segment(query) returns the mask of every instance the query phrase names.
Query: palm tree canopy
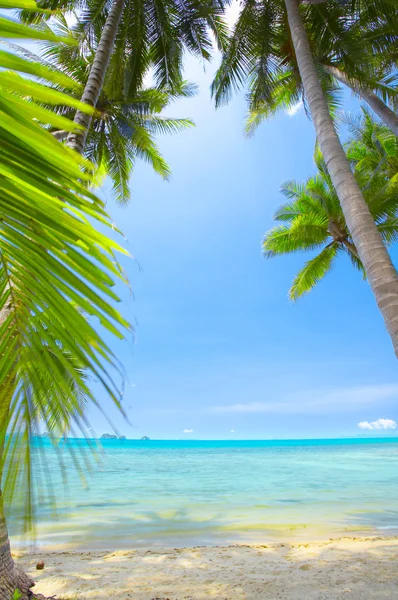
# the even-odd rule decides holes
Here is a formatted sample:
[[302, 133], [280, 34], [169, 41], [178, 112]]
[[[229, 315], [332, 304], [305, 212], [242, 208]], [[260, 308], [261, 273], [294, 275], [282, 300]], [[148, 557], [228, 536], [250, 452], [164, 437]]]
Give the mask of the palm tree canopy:
[[362, 109], [362, 114], [358, 117], [347, 117], [346, 121], [352, 138], [347, 145], [347, 155], [355, 171], [361, 186], [367, 199], [370, 210], [387, 244], [396, 241], [397, 237], [396, 227], [398, 220], [398, 139], [389, 129], [373, 119], [368, 110]]
[[[250, 134], [261, 121], [279, 110], [291, 108], [301, 100], [305, 101], [302, 83], [288, 25], [284, 2], [277, 0], [259, 2], [247, 0], [242, 5], [240, 14], [232, 32], [219, 69], [212, 86], [212, 92], [218, 105], [229, 100], [233, 91], [239, 89], [248, 83], [249, 118], [246, 128]], [[392, 70], [392, 64], [397, 55], [396, 31], [397, 27], [396, 11], [391, 0], [381, 0], [377, 3], [378, 9], [384, 8], [375, 20], [375, 3], [363, 4], [356, 2], [327, 2], [320, 4], [303, 3], [301, 10], [312, 52], [319, 67], [319, 76], [333, 114], [340, 105], [341, 101], [336, 81], [322, 69], [322, 65], [335, 65], [357, 79], [382, 96], [385, 101], [393, 102], [397, 97], [396, 78]], [[380, 51], [387, 48], [388, 61], [380, 59]]]
[[[293, 181], [285, 183], [280, 190], [289, 201], [280, 207], [273, 218], [281, 224], [266, 233], [263, 242], [263, 252], [267, 258], [304, 251], [318, 251], [315, 257], [308, 261], [297, 275], [289, 292], [290, 299], [295, 300], [311, 290], [331, 269], [337, 256], [343, 253], [347, 253], [353, 265], [364, 274], [363, 268], [349, 232], [337, 197], [319, 149], [314, 153], [318, 173], [302, 184]], [[372, 215], [386, 244], [396, 241], [398, 234], [398, 182], [397, 178], [398, 144], [397, 138], [385, 127], [375, 122], [365, 110], [361, 120], [349, 120], [352, 137], [347, 146], [347, 152]]]
[[[99, 173], [110, 176], [117, 201], [125, 203], [130, 199], [129, 179], [135, 163], [138, 158], [147, 161], [158, 174], [167, 179], [170, 175], [170, 169], [157, 147], [155, 136], [167, 133], [174, 133], [193, 125], [192, 121], [186, 118], [167, 118], [161, 114], [175, 99], [190, 97], [196, 93], [196, 86], [182, 80], [174, 89], [143, 88], [130, 93], [125, 91], [122, 77], [116, 86], [115, 69], [120, 73], [117, 54], [113, 54], [86, 140], [85, 155], [89, 160], [98, 166]], [[86, 41], [82, 40], [81, 24], [79, 20], [73, 27], [69, 27], [64, 18], [60, 18], [53, 28], [58, 36], [67, 37], [76, 39], [77, 44], [73, 46], [62, 43], [46, 42], [41, 57], [30, 55], [33, 59], [56, 70], [74, 82], [74, 90], [67, 89], [70, 95], [79, 99], [86, 83], [95, 54], [98, 40]], [[57, 111], [67, 118], [73, 120], [75, 112], [71, 106], [58, 106]], [[53, 128], [52, 131], [59, 139], [67, 137], [67, 131]], [[27, 52], [22, 48], [13, 48], [23, 57]], [[125, 68], [129, 68], [126, 60]], [[65, 85], [59, 89], [65, 90]]]
[[[219, 49], [224, 49], [227, 37], [227, 27], [224, 20], [224, 9], [230, 0], [126, 0], [121, 23], [118, 29], [114, 52], [115, 56], [115, 67], [109, 82], [110, 86], [115, 85], [119, 90], [121, 83], [129, 97], [142, 87], [146, 75], [151, 69], [157, 87], [178, 88], [182, 80], [183, 56], [185, 50], [206, 61], [210, 59], [214, 38]], [[43, 9], [78, 11], [79, 15], [81, 32], [89, 44], [99, 39], [111, 4], [105, 0], [39, 0], [38, 5]], [[29, 20], [42, 20], [46, 15], [29, 13], [24, 17]]]

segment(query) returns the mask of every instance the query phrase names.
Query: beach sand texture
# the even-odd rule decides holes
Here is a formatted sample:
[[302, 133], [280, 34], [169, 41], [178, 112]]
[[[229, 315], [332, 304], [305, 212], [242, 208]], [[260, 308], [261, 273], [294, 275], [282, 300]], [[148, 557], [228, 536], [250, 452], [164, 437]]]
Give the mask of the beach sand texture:
[[[344, 538], [326, 541], [295, 544], [283, 543], [264, 545], [241, 545], [171, 549], [143, 549], [106, 552], [41, 552], [20, 556], [19, 561], [37, 582], [35, 590], [45, 595], [55, 594], [59, 597], [100, 600], [206, 600], [334, 600], [339, 597], [354, 600], [398, 599], [398, 537]], [[35, 566], [39, 559], [46, 561], [44, 571], [36, 571]]]

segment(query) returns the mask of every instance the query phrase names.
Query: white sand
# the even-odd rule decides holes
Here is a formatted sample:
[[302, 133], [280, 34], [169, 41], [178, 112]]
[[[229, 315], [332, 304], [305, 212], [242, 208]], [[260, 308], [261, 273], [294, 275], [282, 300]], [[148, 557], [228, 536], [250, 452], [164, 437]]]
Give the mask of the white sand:
[[[303, 544], [274, 544], [264, 545], [137, 550], [109, 552], [43, 552], [20, 557], [19, 561], [36, 580], [35, 590], [45, 595], [56, 595], [61, 598], [83, 598], [99, 600], [211, 600], [334, 600], [341, 597], [353, 600], [398, 600], [398, 538], [348, 538]], [[44, 571], [36, 571], [35, 566], [39, 559], [46, 561]]]

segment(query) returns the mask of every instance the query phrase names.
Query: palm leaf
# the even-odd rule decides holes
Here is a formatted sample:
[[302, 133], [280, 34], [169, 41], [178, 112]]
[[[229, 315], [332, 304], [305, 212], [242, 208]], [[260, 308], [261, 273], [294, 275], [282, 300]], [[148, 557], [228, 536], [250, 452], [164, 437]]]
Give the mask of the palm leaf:
[[[130, 326], [115, 308], [119, 298], [114, 288], [117, 281], [124, 281], [115, 253], [124, 251], [113, 239], [114, 229], [103, 204], [87, 187], [92, 165], [58, 142], [39, 123], [74, 129], [72, 122], [46, 110], [34, 102], [75, 106], [76, 100], [44, 85], [2, 70], [0, 97], [0, 411], [0, 447], [5, 446], [0, 458], [2, 485], [7, 503], [16, 502], [15, 493], [20, 492], [26, 505], [24, 511], [29, 523], [32, 512], [33, 439], [42, 423], [55, 438], [78, 428], [85, 435], [88, 429], [83, 410], [87, 402], [98, 404], [87, 384], [87, 377], [94, 377], [101, 383], [105, 392], [120, 409], [120, 386], [115, 378], [120, 369], [118, 361], [101, 334], [106, 330], [121, 340]], [[22, 73], [24, 58], [19, 58], [18, 69]], [[31, 65], [26, 63], [25, 73], [31, 74]], [[18, 28], [19, 35], [25, 37], [26, 31]], [[9, 58], [5, 57], [5, 65], [10, 66]], [[47, 36], [41, 31], [41, 40]]]
[[[308, 251], [316, 249], [323, 244], [327, 235], [323, 227], [312, 226], [308, 225], [306, 229], [303, 225], [298, 231], [291, 232], [291, 227], [285, 226], [276, 227], [268, 232], [264, 237], [262, 243], [263, 253], [266, 258], [271, 258], [279, 255], [292, 253], [302, 251]], [[306, 230], [306, 235], [302, 238], [299, 236]]]
[[297, 274], [289, 291], [289, 298], [292, 300], [297, 300], [298, 298], [312, 290], [313, 288], [331, 269], [338, 250], [338, 245], [333, 242], [327, 246], [315, 257], [306, 263], [303, 269]]

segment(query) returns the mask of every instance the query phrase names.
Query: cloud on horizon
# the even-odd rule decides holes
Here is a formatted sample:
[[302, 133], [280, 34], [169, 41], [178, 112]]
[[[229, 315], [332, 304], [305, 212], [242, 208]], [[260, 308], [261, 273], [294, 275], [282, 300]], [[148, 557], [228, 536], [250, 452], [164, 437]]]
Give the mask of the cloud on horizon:
[[372, 422], [365, 421], [361, 422], [357, 425], [360, 429], [367, 430], [395, 430], [397, 426], [396, 420], [388, 419], [383, 419], [381, 418]]
[[225, 413], [258, 413], [281, 414], [326, 414], [332, 412], [347, 412], [357, 409], [362, 406], [366, 406], [398, 398], [398, 383], [393, 384], [386, 384], [338, 388], [311, 390], [286, 395], [279, 401], [257, 401], [209, 407], [207, 412], [220, 414]]
[[193, 429], [185, 429], [184, 428], [183, 433], [193, 433]]

